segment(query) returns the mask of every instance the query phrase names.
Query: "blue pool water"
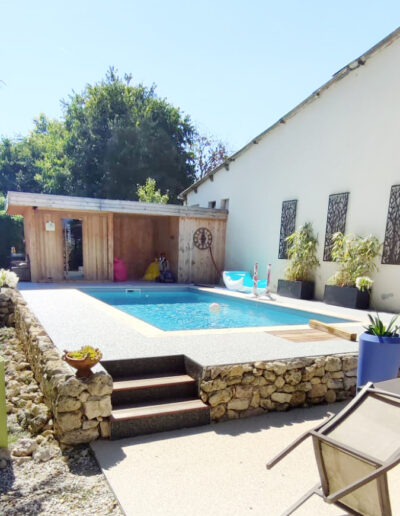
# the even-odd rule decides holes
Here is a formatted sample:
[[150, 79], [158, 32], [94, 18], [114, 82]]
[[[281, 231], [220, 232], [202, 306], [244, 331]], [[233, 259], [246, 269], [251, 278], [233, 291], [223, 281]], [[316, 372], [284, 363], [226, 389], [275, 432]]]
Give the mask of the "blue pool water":
[[[230, 297], [222, 294], [204, 292], [189, 288], [176, 289], [172, 290], [138, 289], [130, 291], [111, 289], [101, 289], [89, 288], [82, 291], [118, 309], [142, 320], [163, 330], [213, 329], [308, 324], [309, 319], [315, 319], [328, 323], [346, 322], [347, 320], [315, 313]], [[221, 308], [220, 313], [210, 313], [210, 303], [218, 303]]]

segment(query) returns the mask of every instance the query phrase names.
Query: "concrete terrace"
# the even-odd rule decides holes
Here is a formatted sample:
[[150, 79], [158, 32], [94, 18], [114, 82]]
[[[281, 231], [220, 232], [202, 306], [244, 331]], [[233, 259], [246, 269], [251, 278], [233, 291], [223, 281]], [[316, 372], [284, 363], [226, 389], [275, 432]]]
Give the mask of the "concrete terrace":
[[[329, 406], [316, 406], [306, 409], [295, 409], [288, 412], [273, 412], [253, 418], [236, 420], [204, 427], [178, 430], [116, 441], [96, 441], [91, 444], [103, 472], [127, 516], [202, 516], [206, 515], [233, 516], [279, 516], [320, 480], [310, 438], [271, 470], [267, 471], [265, 465], [271, 458], [304, 432], [314, 427], [325, 418], [327, 412], [338, 413], [346, 403], [337, 403]], [[296, 516], [347, 516], [345, 512], [337, 507], [325, 503], [315, 495], [296, 512]], [[400, 481], [400, 467], [389, 471], [388, 476], [393, 515], [400, 514], [400, 496], [398, 488]]]
[[[108, 360], [184, 354], [202, 366], [236, 363], [261, 360], [267, 360], [338, 353], [345, 353], [357, 351], [358, 343], [339, 339], [311, 342], [294, 343], [269, 334], [258, 328], [247, 328], [227, 330], [200, 330], [184, 332], [164, 332], [160, 330], [152, 331], [151, 325], [143, 324], [135, 318], [80, 292], [77, 288], [88, 286], [93, 287], [94, 283], [86, 284], [81, 282], [78, 286], [70, 283], [50, 284], [21, 283], [20, 290], [28, 305], [40, 321], [59, 350], [76, 349], [83, 345], [90, 345], [101, 348], [104, 360]], [[283, 298], [273, 294], [273, 300], [263, 300], [264, 303], [280, 304], [294, 308], [324, 313], [353, 320], [355, 323], [344, 323], [345, 330], [363, 332], [362, 324], [366, 321], [366, 312], [331, 306], [315, 301], [300, 301]], [[95, 284], [96, 287], [120, 287], [129, 288], [143, 286], [142, 282], [118, 284]], [[224, 289], [215, 288], [215, 292], [229, 293]], [[247, 294], [228, 294], [248, 298]]]

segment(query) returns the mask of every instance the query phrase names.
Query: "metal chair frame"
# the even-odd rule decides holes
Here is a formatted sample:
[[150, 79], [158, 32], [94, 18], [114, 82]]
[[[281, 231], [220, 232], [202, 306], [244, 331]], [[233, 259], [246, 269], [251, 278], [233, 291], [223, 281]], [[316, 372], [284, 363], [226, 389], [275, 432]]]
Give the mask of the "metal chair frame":
[[[377, 480], [378, 493], [380, 506], [383, 516], [392, 516], [386, 473], [400, 463], [400, 447], [385, 461], [381, 461], [352, 447], [343, 444], [324, 434], [341, 424], [347, 415], [356, 409], [358, 405], [364, 401], [367, 396], [379, 397], [384, 395], [386, 403], [390, 397], [394, 400], [400, 400], [400, 394], [376, 388], [373, 383], [369, 382], [364, 386], [356, 397], [337, 415], [332, 415], [326, 420], [300, 436], [271, 460], [267, 464], [267, 469], [271, 469], [295, 448], [309, 437], [312, 437], [316, 460], [321, 482], [317, 484], [300, 498], [295, 504], [281, 515], [288, 516], [294, 512], [314, 494], [323, 498], [325, 502], [334, 504], [356, 516], [363, 516], [362, 514], [353, 510], [340, 500], [345, 496], [372, 481]], [[336, 492], [330, 493], [327, 473], [321, 451], [321, 442], [329, 444], [352, 456], [370, 464], [376, 468], [373, 472], [361, 478]]]

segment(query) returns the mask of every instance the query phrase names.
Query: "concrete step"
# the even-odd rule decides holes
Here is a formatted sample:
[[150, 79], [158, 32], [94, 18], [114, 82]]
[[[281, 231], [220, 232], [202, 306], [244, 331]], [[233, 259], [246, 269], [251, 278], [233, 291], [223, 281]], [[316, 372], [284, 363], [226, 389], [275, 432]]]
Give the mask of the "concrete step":
[[162, 403], [138, 404], [127, 406], [122, 406], [112, 411], [111, 420], [111, 440], [165, 431], [196, 426], [205, 425], [210, 423], [210, 408], [199, 399], [192, 398], [184, 400], [172, 400]]
[[196, 395], [196, 380], [189, 375], [183, 374], [181, 375], [148, 375], [140, 377], [127, 378], [114, 380], [112, 398], [112, 405], [116, 408], [117, 406], [132, 403], [136, 403], [166, 400], [170, 398], [188, 398]]
[[113, 378], [114, 380], [127, 379], [146, 375], [181, 374], [186, 374], [185, 358], [184, 355], [174, 355], [170, 356], [151, 357], [132, 359], [122, 359], [101, 361], [102, 365]]

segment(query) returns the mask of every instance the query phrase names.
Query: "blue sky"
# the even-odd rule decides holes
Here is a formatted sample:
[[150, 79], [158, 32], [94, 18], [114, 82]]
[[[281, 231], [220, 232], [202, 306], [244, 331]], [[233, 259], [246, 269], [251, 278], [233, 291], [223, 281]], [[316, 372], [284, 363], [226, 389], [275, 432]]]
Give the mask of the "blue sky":
[[79, 92], [85, 85], [101, 79], [110, 65], [117, 67], [120, 73], [132, 73], [134, 81], [157, 85], [157, 92], [191, 116], [192, 120], [202, 132], [214, 135], [228, 144], [230, 150], [235, 151], [274, 122], [331, 77], [337, 70], [368, 49], [400, 25], [400, 2], [382, 0], [378, 2], [352, 0], [329, 2], [310, 0], [273, 1], [265, 0], [164, 1], [108, 0], [36, 0], [0, 1], [0, 78], [5, 84], [0, 84], [0, 136], [26, 135], [32, 127], [32, 121], [41, 111], [51, 117], [62, 117], [61, 99], [66, 99], [73, 90]]

